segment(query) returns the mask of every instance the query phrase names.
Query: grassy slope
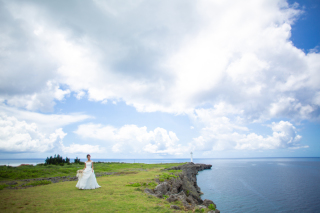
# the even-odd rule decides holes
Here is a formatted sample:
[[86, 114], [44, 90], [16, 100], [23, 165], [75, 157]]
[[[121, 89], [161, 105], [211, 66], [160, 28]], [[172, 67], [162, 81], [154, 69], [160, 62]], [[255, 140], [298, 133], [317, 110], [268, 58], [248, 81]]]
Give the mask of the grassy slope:
[[[175, 212], [170, 208], [170, 204], [163, 199], [159, 199], [143, 193], [143, 187], [137, 188], [138, 187], [125, 186], [131, 183], [142, 182], [150, 182], [158, 175], [164, 172], [160, 170], [166, 167], [170, 167], [174, 165], [162, 164], [146, 165], [145, 163], [144, 167], [148, 167], [148, 171], [140, 171], [136, 174], [116, 175], [105, 176], [97, 178], [98, 183], [103, 187], [95, 190], [80, 190], [75, 187], [76, 181], [68, 182], [64, 182], [18, 190], [4, 189], [0, 191], [0, 212]], [[119, 165], [115, 165], [117, 171], [122, 170], [141, 170], [141, 165], [135, 168], [128, 167], [119, 169]]]

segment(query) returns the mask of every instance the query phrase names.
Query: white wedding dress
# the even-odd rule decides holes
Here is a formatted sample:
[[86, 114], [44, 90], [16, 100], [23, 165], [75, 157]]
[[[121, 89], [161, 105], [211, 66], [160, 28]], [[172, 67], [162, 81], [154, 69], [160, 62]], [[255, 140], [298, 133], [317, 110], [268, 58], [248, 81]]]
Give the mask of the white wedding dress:
[[77, 183], [76, 187], [80, 189], [95, 189], [100, 187], [102, 187], [98, 185], [94, 171], [92, 171], [92, 162], [84, 162], [86, 163], [86, 167], [83, 171], [82, 175], [80, 176], [79, 177], [78, 183]]

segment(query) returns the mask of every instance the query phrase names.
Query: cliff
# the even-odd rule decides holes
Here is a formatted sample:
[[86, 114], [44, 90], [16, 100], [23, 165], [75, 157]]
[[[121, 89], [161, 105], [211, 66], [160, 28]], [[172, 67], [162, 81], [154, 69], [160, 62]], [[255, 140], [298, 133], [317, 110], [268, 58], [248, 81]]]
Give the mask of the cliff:
[[[207, 208], [211, 203], [216, 207], [212, 200], [202, 200], [200, 196], [202, 193], [197, 183], [197, 178], [196, 176], [200, 170], [201, 171], [205, 169], [211, 169], [212, 165], [200, 164], [188, 163], [186, 164], [168, 169], [166, 170], [182, 170], [182, 172], [178, 174], [178, 178], [173, 178], [160, 183], [160, 181], [156, 179], [159, 184], [155, 188], [154, 190], [149, 189], [145, 189], [145, 192], [159, 198], [167, 197], [166, 199], [169, 203], [179, 200], [181, 201], [185, 209], [189, 210], [197, 208]], [[217, 210], [213, 211], [217, 213], [221, 211]], [[178, 206], [174, 206], [172, 207], [178, 209]]]

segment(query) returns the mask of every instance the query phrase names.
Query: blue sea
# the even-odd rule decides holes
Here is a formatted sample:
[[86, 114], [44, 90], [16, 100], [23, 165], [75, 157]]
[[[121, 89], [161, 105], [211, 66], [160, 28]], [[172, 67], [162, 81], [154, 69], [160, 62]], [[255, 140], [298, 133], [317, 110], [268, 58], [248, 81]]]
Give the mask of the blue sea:
[[197, 178], [199, 186], [204, 194], [201, 198], [213, 200], [221, 212], [230, 213], [265, 213], [273, 212], [290, 213], [294, 212], [313, 213], [320, 212], [320, 158], [265, 158], [261, 159], [213, 159], [201, 161], [213, 165], [212, 169], [200, 172]]
[[[207, 170], [201, 171], [197, 177], [199, 186], [204, 194], [201, 199], [209, 199], [214, 201], [220, 211], [226, 213], [262, 213], [266, 212], [287, 213], [292, 212], [315, 213], [320, 212], [320, 158], [252, 158], [250, 159], [194, 159], [194, 163], [204, 163], [213, 165], [211, 170]], [[94, 161], [113, 162], [140, 163], [163, 163], [186, 162], [190, 159], [94, 159]], [[17, 166], [23, 163], [28, 164], [44, 163], [44, 159], [9, 159], [0, 161], [0, 165], [6, 165]]]

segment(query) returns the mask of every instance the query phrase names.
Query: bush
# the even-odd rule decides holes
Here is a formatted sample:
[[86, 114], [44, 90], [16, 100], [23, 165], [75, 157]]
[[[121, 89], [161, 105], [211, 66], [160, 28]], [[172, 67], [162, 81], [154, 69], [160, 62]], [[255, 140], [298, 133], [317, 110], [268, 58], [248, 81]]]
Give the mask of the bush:
[[157, 186], [157, 183], [153, 182], [151, 182], [147, 184], [148, 186], [153, 187]]
[[172, 174], [164, 173], [159, 176], [159, 180], [162, 182], [167, 179], [168, 180], [173, 178], [177, 178], [177, 176]]
[[170, 173], [178, 173], [182, 172], [182, 170], [166, 170]]
[[209, 204], [208, 208], [211, 210], [215, 211], [216, 210], [214, 205], [213, 204]]
[[56, 165], [60, 165], [66, 163], [70, 163], [70, 159], [66, 157], [65, 159], [61, 158], [63, 157], [61, 156], [58, 154], [59, 155], [54, 155], [54, 157], [50, 156], [50, 159], [48, 156], [45, 161], [45, 165], [51, 165], [49, 164]]
[[0, 190], [2, 190], [7, 187], [9, 186], [6, 184], [0, 184]]
[[77, 156], [75, 160], [74, 158], [74, 163], [80, 163], [80, 160]]
[[136, 187], [140, 187], [142, 185], [139, 183], [135, 183], [127, 185], [128, 186]]

